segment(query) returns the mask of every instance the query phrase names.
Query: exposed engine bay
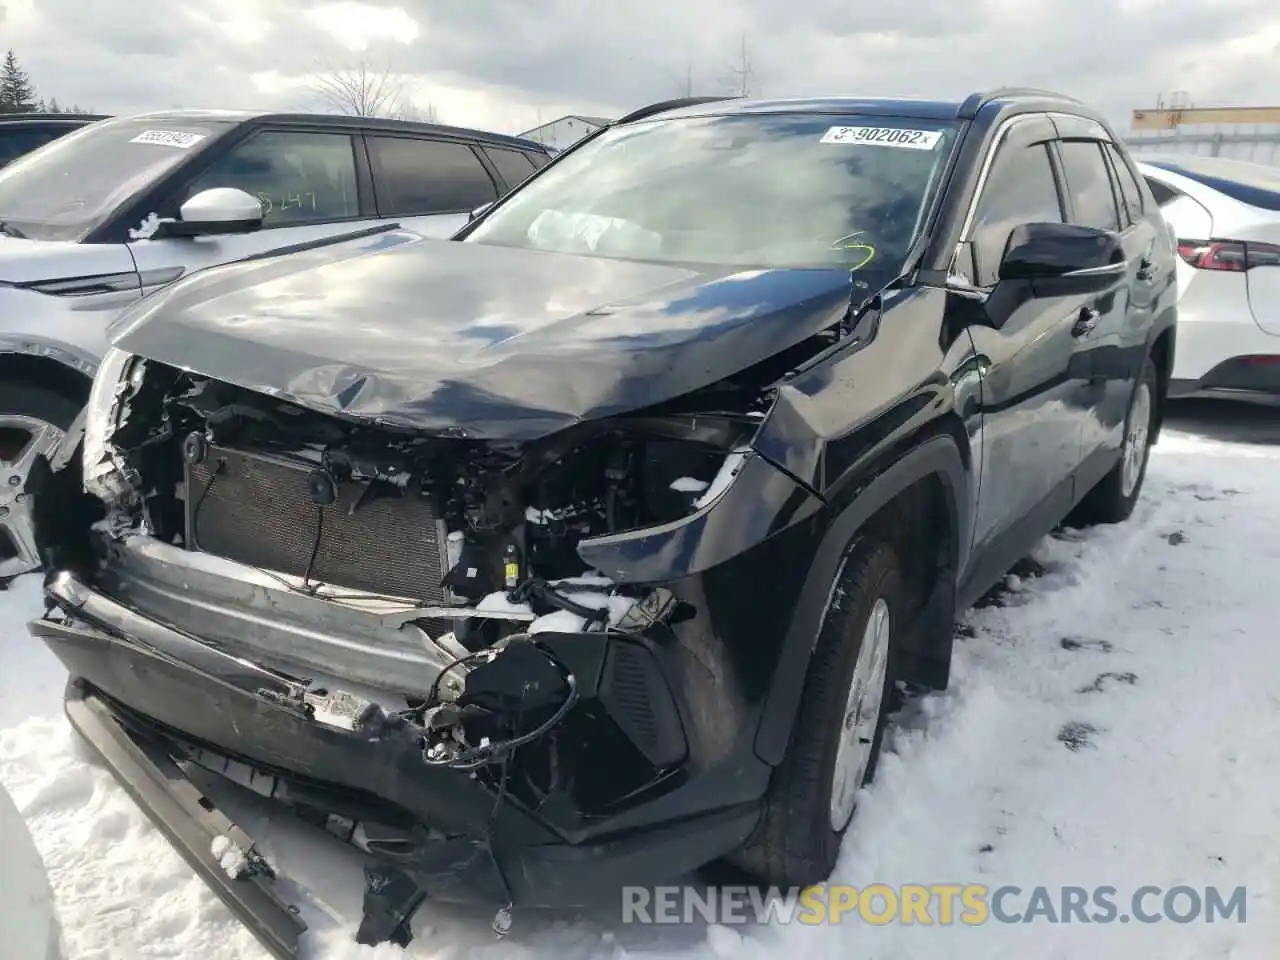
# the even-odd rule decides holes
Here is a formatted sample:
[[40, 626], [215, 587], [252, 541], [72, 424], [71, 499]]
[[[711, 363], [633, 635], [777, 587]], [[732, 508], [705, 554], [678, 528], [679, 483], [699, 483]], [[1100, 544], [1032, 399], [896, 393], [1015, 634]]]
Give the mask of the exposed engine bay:
[[[585, 566], [576, 549], [583, 541], [678, 520], [711, 503], [731, 482], [761, 416], [758, 392], [748, 403], [728, 385], [720, 392], [729, 412], [687, 414], [679, 409], [591, 423], [527, 445], [425, 436], [349, 422], [144, 359], [132, 359], [117, 388], [112, 430], [96, 474], [89, 462], [87, 480], [109, 506], [104, 528], [115, 538], [141, 537], [252, 568], [293, 592], [339, 604], [390, 603], [442, 653], [442, 667], [429, 686], [392, 709], [423, 728], [423, 761], [468, 769], [507, 761], [516, 747], [536, 741], [563, 721], [579, 697], [579, 681], [538, 636], [547, 633], [627, 633], [651, 626], [678, 605], [666, 591], [621, 583]], [[315, 685], [302, 698], [317, 719], [349, 730], [369, 721], [372, 700]], [[637, 765], [634, 745], [611, 751], [620, 759], [615, 785], [638, 786], [660, 769], [664, 750], [653, 737], [639, 746], [650, 762]], [[552, 789], [558, 757], [525, 757], [526, 786], [544, 798]], [[635, 679], [636, 696], [654, 700], [657, 680]], [[649, 672], [638, 660], [631, 672]]]

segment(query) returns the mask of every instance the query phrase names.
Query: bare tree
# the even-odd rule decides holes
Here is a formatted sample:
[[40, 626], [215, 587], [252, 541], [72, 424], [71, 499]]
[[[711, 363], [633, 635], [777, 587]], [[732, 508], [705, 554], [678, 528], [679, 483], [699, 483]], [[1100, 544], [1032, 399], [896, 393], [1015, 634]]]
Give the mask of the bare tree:
[[729, 93], [734, 96], [749, 97], [752, 93], [754, 74], [754, 67], [749, 55], [746, 35], [742, 34], [740, 38], [739, 52], [736, 61], [728, 66], [729, 82]]
[[392, 115], [394, 119], [427, 123], [440, 123], [439, 113], [434, 103], [419, 104], [406, 98], [402, 100]]
[[343, 115], [363, 117], [382, 117], [438, 123], [438, 113], [434, 104], [418, 105], [406, 93], [404, 76], [394, 71], [390, 64], [380, 67], [373, 65], [363, 56], [353, 64], [340, 67], [322, 67], [308, 85], [311, 98], [327, 108]]

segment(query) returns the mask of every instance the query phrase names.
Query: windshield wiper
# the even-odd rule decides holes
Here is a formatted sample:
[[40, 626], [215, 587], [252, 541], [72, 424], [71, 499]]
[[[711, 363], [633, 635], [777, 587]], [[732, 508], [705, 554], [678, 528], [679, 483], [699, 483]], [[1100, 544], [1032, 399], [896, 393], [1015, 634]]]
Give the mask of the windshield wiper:
[[22, 239], [28, 239], [27, 235], [19, 229], [6, 221], [0, 220], [0, 234], [13, 238]]

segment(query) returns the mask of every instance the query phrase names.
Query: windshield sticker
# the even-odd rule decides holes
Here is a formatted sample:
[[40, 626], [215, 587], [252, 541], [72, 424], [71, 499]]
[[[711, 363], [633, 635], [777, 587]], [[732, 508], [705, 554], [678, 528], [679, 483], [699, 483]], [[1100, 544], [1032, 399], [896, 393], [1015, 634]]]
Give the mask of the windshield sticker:
[[833, 126], [828, 129], [821, 138], [821, 143], [871, 145], [920, 150], [934, 150], [942, 138], [942, 131], [860, 126]]
[[154, 130], [145, 130], [129, 142], [168, 146], [180, 149], [188, 149], [205, 138], [206, 134], [176, 131]]

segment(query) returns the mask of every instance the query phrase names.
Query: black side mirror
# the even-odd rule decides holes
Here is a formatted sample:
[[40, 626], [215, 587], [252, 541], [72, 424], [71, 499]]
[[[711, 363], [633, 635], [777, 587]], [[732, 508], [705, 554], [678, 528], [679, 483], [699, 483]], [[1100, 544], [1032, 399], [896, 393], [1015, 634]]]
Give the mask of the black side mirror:
[[1011, 232], [999, 270], [999, 280], [1030, 281], [1036, 295], [1049, 296], [1106, 290], [1126, 274], [1127, 266], [1121, 238], [1114, 232], [1079, 225], [1060, 223], [1031, 223], [1017, 226]]

